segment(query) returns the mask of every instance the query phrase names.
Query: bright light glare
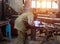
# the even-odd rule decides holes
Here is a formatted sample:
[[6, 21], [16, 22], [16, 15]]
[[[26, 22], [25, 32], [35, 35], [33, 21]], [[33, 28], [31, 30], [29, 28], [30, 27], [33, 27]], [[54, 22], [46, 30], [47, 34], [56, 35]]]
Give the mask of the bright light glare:
[[47, 2], [47, 8], [51, 8], [51, 2]]
[[42, 4], [42, 8], [46, 8], [46, 1], [43, 1]]
[[40, 3], [41, 2], [37, 1], [37, 8], [40, 8]]
[[52, 8], [57, 9], [58, 9], [58, 5], [54, 2], [52, 2]]
[[[51, 3], [51, 2], [42, 1], [42, 8], [49, 8], [58, 9], [58, 4], [54, 2]], [[37, 1], [32, 1], [31, 6], [33, 8], [41, 8], [41, 3], [39, 1], [35, 2]], [[52, 6], [52, 7], [51, 8], [51, 6]]]
[[35, 5], [35, 1], [32, 1], [31, 6], [32, 8], [36, 8]]
[[32, 1], [31, 6], [33, 8], [40, 8], [40, 2], [39, 1], [35, 2], [37, 1]]

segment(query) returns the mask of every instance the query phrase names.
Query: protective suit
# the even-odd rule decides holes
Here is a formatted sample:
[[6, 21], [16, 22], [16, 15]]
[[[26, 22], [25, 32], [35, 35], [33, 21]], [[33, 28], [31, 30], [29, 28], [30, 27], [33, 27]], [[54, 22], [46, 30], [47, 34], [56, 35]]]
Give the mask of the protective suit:
[[18, 17], [15, 21], [15, 27], [18, 31], [18, 40], [17, 44], [25, 44], [24, 41], [25, 41], [26, 33], [27, 28], [25, 27], [24, 22], [24, 21], [28, 22], [28, 24], [32, 26], [33, 25], [34, 17], [32, 13], [30, 12], [27, 12], [23, 13], [19, 16]]

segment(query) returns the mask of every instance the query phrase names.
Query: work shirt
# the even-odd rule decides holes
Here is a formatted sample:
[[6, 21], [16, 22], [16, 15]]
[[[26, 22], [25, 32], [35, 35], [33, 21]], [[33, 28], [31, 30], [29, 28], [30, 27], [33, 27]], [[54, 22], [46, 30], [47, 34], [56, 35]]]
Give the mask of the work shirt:
[[24, 21], [28, 22], [28, 24], [32, 26], [33, 25], [34, 17], [32, 13], [30, 12], [27, 12], [23, 13], [19, 16], [18, 17], [15, 21], [15, 27], [16, 29], [21, 31], [24, 32], [25, 32], [26, 28], [24, 24]]

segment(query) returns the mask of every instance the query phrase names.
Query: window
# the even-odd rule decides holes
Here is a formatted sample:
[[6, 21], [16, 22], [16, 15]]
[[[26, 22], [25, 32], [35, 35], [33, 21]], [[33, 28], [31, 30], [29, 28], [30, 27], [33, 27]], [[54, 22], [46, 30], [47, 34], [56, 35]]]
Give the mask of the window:
[[51, 4], [52, 6], [51, 2], [47, 2], [47, 8], [51, 8]]
[[42, 4], [42, 8], [46, 8], [46, 1], [43, 1]]
[[36, 0], [32, 0], [31, 7], [34, 8], [45, 8], [52, 9], [50, 8], [54, 9], [58, 9], [58, 4], [54, 1], [50, 0], [52, 1], [42, 0], [43, 1]]
[[57, 3], [53, 2], [52, 3], [52, 8], [54, 9], [58, 9], [58, 7]]
[[[40, 2], [38, 1], [32, 1], [31, 6], [33, 8], [40, 8]], [[39, 5], [39, 6], [38, 7], [38, 5]]]

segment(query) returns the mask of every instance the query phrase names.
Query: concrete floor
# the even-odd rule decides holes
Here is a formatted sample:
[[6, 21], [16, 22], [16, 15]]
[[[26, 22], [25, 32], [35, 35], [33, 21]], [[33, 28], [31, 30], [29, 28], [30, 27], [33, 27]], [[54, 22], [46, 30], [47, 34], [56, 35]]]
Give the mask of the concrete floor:
[[[39, 37], [39, 33], [37, 33], [36, 40], [37, 41], [32, 41], [29, 39], [28, 41], [30, 42], [27, 44], [60, 44], [59, 41], [60, 43], [60, 35], [56, 36], [58, 37], [53, 37], [53, 39], [51, 39], [48, 41], [46, 41], [44, 37]], [[17, 43], [17, 38], [12, 38], [11, 42], [5, 41], [0, 41], [0, 44], [17, 44], [16, 41]], [[29, 36], [28, 38], [30, 38]]]

